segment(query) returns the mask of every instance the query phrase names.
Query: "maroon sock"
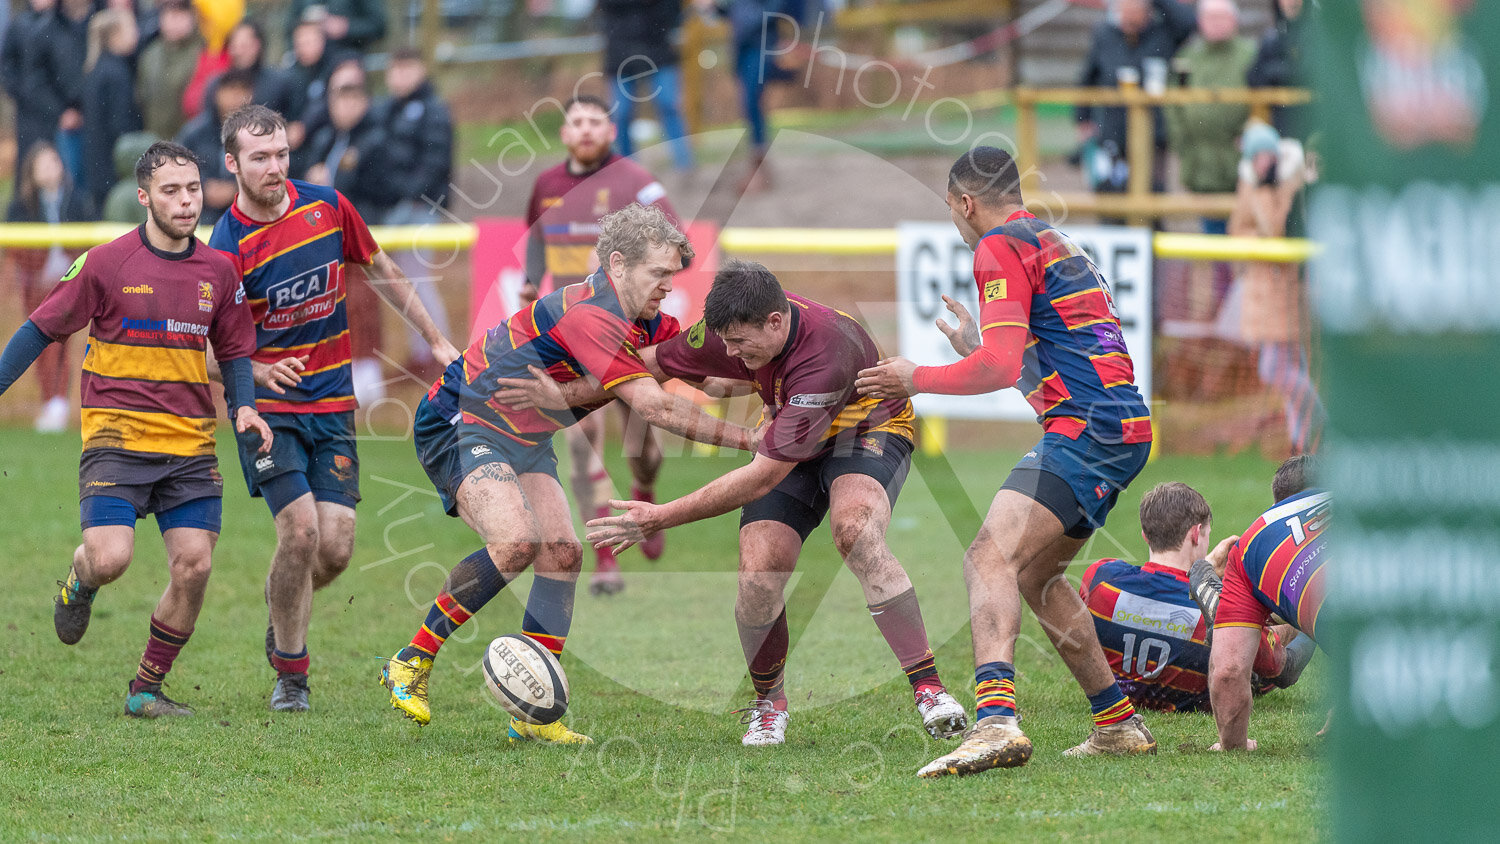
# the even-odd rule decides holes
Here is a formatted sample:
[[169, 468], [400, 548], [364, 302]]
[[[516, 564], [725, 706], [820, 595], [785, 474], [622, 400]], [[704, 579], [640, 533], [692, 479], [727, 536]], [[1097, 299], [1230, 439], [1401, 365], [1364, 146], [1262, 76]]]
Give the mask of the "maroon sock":
[[784, 670], [789, 647], [789, 636], [785, 608], [770, 625], [750, 628], [737, 620], [739, 635], [757, 698], [772, 701], [776, 708], [785, 711], [787, 703], [784, 687]]
[[880, 603], [868, 607], [874, 620], [915, 690], [926, 688], [936, 691], [943, 689], [936, 670], [934, 656], [929, 646], [917, 597], [913, 587], [899, 595]]
[[310, 666], [310, 658], [305, 646], [299, 654], [290, 654], [277, 650], [273, 650], [271, 661], [273, 668], [280, 674], [308, 674]]
[[192, 631], [182, 632], [170, 628], [153, 616], [150, 621], [150, 633], [145, 651], [139, 664], [137, 676], [130, 684], [131, 693], [136, 693], [147, 687], [159, 687], [170, 670], [175, 659], [190, 637]]

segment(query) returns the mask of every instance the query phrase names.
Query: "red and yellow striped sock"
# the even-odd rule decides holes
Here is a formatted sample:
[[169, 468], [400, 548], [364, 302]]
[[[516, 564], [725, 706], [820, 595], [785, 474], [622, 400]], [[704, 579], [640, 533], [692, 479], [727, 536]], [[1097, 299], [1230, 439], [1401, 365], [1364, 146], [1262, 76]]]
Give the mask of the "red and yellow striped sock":
[[992, 662], [979, 666], [976, 670], [976, 721], [990, 716], [1006, 716], [1013, 717], [1017, 714], [1016, 708], [1013, 665], [1005, 662]]
[[1136, 715], [1136, 711], [1130, 700], [1124, 696], [1117, 684], [1111, 684], [1108, 688], [1094, 695], [1088, 696], [1091, 708], [1093, 722], [1097, 728], [1122, 722]]

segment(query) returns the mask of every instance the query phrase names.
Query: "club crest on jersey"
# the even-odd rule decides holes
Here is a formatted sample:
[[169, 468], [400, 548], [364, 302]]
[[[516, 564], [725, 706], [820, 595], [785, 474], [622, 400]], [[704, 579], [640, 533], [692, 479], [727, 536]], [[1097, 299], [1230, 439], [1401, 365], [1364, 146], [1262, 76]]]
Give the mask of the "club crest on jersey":
[[198, 281], [198, 305], [201, 312], [211, 312], [213, 308], [213, 292], [212, 283], [208, 281]]
[[302, 216], [307, 225], [311, 227], [316, 227], [321, 220], [323, 215], [321, 210], [310, 209], [304, 212]]
[[602, 217], [610, 212], [609, 204], [610, 192], [609, 188], [599, 188], [596, 193], [595, 202], [592, 211], [593, 215]]
[[347, 482], [353, 479], [353, 460], [349, 456], [343, 455], [334, 455], [334, 466], [330, 468], [330, 472], [334, 477], [343, 482]]
[[265, 330], [281, 330], [328, 317], [334, 313], [340, 291], [337, 277], [338, 261], [333, 261], [295, 276], [272, 284], [266, 290], [267, 313], [261, 323]]
[[987, 302], [1005, 298], [1006, 294], [1006, 279], [1003, 277], [986, 282], [984, 290], [984, 301]]

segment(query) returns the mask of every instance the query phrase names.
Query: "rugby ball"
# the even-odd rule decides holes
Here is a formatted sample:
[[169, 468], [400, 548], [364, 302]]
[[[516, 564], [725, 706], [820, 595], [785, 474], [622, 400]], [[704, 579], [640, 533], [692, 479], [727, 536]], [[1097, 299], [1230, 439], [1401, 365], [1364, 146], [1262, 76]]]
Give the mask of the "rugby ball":
[[524, 635], [508, 634], [492, 641], [486, 650], [482, 663], [485, 685], [503, 709], [521, 721], [535, 725], [551, 724], [561, 718], [568, 706], [568, 682], [557, 658], [536, 640]]

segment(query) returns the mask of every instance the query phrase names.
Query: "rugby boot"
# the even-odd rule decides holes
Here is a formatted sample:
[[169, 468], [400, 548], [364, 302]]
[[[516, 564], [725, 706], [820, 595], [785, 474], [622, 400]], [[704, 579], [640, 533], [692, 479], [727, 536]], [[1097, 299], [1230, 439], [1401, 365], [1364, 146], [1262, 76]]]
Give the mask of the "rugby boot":
[[552, 744], [573, 745], [592, 744], [591, 738], [568, 728], [560, 721], [544, 725], [527, 724], [513, 717], [509, 721], [508, 740], [512, 744], [518, 741], [535, 741]]
[[289, 673], [279, 673], [270, 700], [270, 709], [274, 711], [289, 712], [302, 712], [310, 710], [308, 675], [304, 673]]
[[962, 743], [954, 751], [933, 761], [919, 770], [916, 775], [925, 779], [950, 775], [969, 775], [1000, 767], [1020, 767], [1030, 759], [1033, 750], [1032, 743], [1019, 728], [1019, 719], [1014, 716], [995, 715], [981, 719], [965, 732]]
[[777, 709], [771, 700], [758, 699], [751, 702], [750, 706], [739, 710], [735, 710], [730, 714], [742, 714], [741, 724], [748, 726], [742, 740], [743, 746], [771, 746], [785, 744], [785, 734], [789, 720], [789, 713], [783, 709]]
[[126, 715], [134, 718], [154, 719], [162, 717], [182, 717], [194, 715], [193, 710], [185, 705], [175, 701], [166, 696], [160, 685], [156, 685], [129, 692], [124, 709]]
[[616, 558], [613, 552], [607, 548], [597, 550], [596, 567], [589, 580], [589, 591], [591, 595], [600, 595], [607, 596], [617, 594], [624, 590], [625, 584]]
[[1210, 562], [1200, 558], [1193, 563], [1189, 571], [1189, 592], [1202, 613], [1205, 624], [1211, 637], [1223, 584], [1221, 579]]
[[380, 676], [380, 683], [391, 692], [391, 705], [419, 725], [430, 724], [430, 708], [428, 700], [428, 682], [433, 664], [432, 657], [416, 656], [403, 660], [399, 653], [383, 663]]
[[76, 644], [84, 635], [90, 622], [92, 603], [98, 591], [97, 587], [89, 587], [81, 583], [74, 569], [71, 565], [65, 581], [57, 581], [60, 588], [59, 594], [54, 598], [54, 625], [56, 634], [61, 642], [69, 645]]
[[1121, 722], [1101, 727], [1096, 727], [1086, 740], [1079, 745], [1064, 751], [1063, 756], [1074, 757], [1101, 755], [1132, 755], [1156, 753], [1156, 742], [1141, 716], [1137, 714]]
[[[643, 541], [640, 545], [643, 554], [648, 561], [655, 561], [661, 558], [664, 552], [666, 531], [659, 531]], [[654, 492], [646, 492], [637, 486], [633, 486], [631, 492], [631, 500], [645, 501], [649, 503], [655, 503]]]
[[922, 688], [915, 692], [916, 706], [922, 718], [924, 728], [933, 738], [944, 739], [959, 735], [967, 727], [967, 717], [965, 709], [946, 690]]

